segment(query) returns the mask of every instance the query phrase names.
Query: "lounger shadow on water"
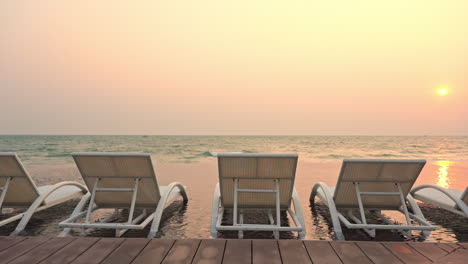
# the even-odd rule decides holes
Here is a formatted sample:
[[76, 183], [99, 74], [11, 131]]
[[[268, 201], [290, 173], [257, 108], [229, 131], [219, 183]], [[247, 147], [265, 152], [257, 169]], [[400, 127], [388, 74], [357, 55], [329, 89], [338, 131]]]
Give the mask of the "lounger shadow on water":
[[[294, 187], [298, 157], [298, 154], [249, 154], [227, 153], [218, 153], [219, 182], [215, 188], [213, 200], [211, 227], [211, 236], [214, 238], [218, 237], [218, 231], [237, 231], [239, 238], [243, 237], [243, 231], [268, 231], [273, 232], [275, 239], [279, 239], [279, 232], [283, 231], [290, 232], [298, 232], [299, 238], [303, 238], [306, 233], [299, 197]], [[269, 224], [257, 224], [247, 223], [245, 215], [251, 210], [267, 212]], [[295, 226], [282, 226], [281, 215], [287, 213], [291, 217]], [[232, 210], [232, 224], [223, 223], [223, 219], [227, 210]], [[294, 208], [293, 212], [291, 204]]]
[[6, 152], [8, 153], [0, 153], [0, 184], [1, 188], [0, 201], [0, 208], [10, 208], [17, 209], [28, 208], [25, 212], [16, 214], [0, 221], [0, 226], [6, 225], [15, 221], [20, 220], [16, 228], [10, 235], [13, 236], [21, 234], [26, 229], [27, 225], [35, 213], [52, 207], [74, 199], [78, 198], [87, 192], [87, 188], [81, 184], [76, 182], [68, 181], [61, 182], [54, 185], [50, 185], [37, 187], [18, 157], [15, 153]]
[[[348, 229], [363, 229], [370, 237], [375, 237], [377, 229], [387, 229], [398, 230], [408, 237], [412, 237], [411, 230], [421, 230], [426, 237], [431, 231], [437, 228], [427, 222], [419, 207], [409, 192], [424, 166], [426, 162], [425, 160], [394, 160], [384, 159], [380, 160], [352, 159], [344, 159], [336, 187], [330, 187], [323, 183], [314, 184], [309, 201], [314, 204], [314, 200], [317, 195], [328, 207], [336, 237], [340, 240], [345, 240], [341, 227], [342, 222]], [[397, 210], [404, 214], [406, 221], [406, 225], [399, 225], [381, 214], [381, 210]], [[387, 224], [367, 224], [366, 213], [371, 212]], [[355, 216], [352, 211], [359, 209], [360, 217]], [[348, 218], [346, 217], [339, 210], [347, 211]], [[415, 220], [420, 225], [413, 225], [411, 218]], [[406, 202], [411, 206], [412, 214], [408, 209]]]
[[[66, 236], [71, 232], [71, 228], [79, 228], [83, 234], [96, 229], [115, 229], [115, 236], [119, 237], [129, 230], [142, 230], [151, 223], [151, 227], [148, 236], [150, 238], [157, 236], [162, 214], [167, 205], [181, 196], [186, 204], [188, 200], [184, 186], [176, 181], [166, 186], [159, 186], [157, 180], [150, 154], [142, 153], [74, 153], [72, 155], [83, 178], [90, 191], [79, 203], [69, 218], [58, 225], [65, 230], [59, 236]], [[114, 209], [114, 213], [98, 222], [91, 222], [91, 214], [98, 209]], [[119, 209], [128, 209], [128, 220], [124, 223], [111, 222], [119, 215]], [[141, 209], [141, 214], [135, 217], [134, 213], [136, 209]], [[84, 218], [84, 222], [77, 221]]]

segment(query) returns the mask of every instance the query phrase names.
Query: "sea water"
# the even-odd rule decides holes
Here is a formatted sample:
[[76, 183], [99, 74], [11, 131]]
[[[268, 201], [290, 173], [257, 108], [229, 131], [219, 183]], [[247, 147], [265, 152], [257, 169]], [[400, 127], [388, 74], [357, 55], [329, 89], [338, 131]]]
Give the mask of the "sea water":
[[61, 164], [73, 162], [69, 153], [76, 152], [140, 152], [151, 153], [155, 159], [161, 162], [182, 163], [188, 163], [199, 162], [212, 156], [212, 152], [280, 153], [298, 153], [302, 161], [331, 160], [350, 158], [413, 158], [433, 160], [451, 160], [456, 161], [468, 159], [468, 137], [430, 136], [148, 136], [144, 135], [136, 136], [96, 136], [86, 135], [74, 136], [70, 135], [60, 136], [14, 135], [0, 135], [0, 152], [17, 152], [25, 163], [36, 164]]

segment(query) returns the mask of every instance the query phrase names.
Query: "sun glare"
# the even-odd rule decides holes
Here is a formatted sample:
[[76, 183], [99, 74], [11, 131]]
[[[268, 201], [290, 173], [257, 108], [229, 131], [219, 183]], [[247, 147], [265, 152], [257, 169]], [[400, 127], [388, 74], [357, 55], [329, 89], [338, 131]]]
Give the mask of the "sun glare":
[[450, 186], [449, 169], [453, 162], [449, 161], [437, 161], [436, 163], [439, 167], [437, 171], [438, 176], [436, 184], [444, 188], [448, 188]]
[[448, 88], [444, 86], [442, 87], [441, 87], [437, 90], [439, 91], [437, 91], [440, 96], [444, 96], [448, 94]]

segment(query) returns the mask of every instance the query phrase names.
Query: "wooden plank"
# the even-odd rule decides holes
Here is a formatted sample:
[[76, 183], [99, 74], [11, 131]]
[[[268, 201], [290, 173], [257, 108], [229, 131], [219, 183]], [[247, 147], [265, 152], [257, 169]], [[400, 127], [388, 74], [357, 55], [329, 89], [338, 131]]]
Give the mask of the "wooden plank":
[[418, 252], [414, 249], [404, 243], [393, 243], [389, 242], [391, 243], [381, 243], [401, 260], [405, 263], [417, 264], [418, 263], [430, 263], [429, 259], [425, 257]]
[[301, 240], [279, 240], [278, 243], [281, 255], [282, 261], [285, 264], [289, 264], [289, 263], [293, 264], [304, 263], [312, 263], [303, 243]]
[[0, 264], [5, 263], [7, 263], [15, 259], [34, 248], [40, 245], [50, 239], [51, 238], [45, 237], [30, 237], [3, 251], [1, 252], [0, 253]]
[[345, 242], [331, 241], [330, 244], [340, 258], [343, 263], [358, 263], [362, 264], [367, 263], [371, 264], [372, 262], [371, 261], [364, 252], [362, 252], [360, 248], [353, 242]]
[[437, 263], [465, 263], [468, 258], [468, 243], [436, 243], [410, 242], [406, 243], [394, 242], [387, 242], [383, 243], [366, 241], [356, 242], [339, 242], [284, 240], [195, 240], [191, 239], [177, 240], [134, 238], [121, 239], [111, 238], [60, 238], [34, 237], [0, 237], [0, 263], [48, 263], [52, 264], [63, 263], [173, 263], [221, 264], [244, 263], [290, 263], [294, 264], [305, 263], [375, 263], [379, 264], [396, 263], [429, 263], [433, 261]]
[[456, 264], [466, 264], [468, 261], [468, 250], [466, 249], [459, 249], [455, 251], [454, 251], [443, 257], [436, 262], [434, 263], [449, 264], [447, 263]]
[[453, 248], [453, 249], [457, 249], [461, 247], [461, 246], [455, 243], [446, 243], [446, 245], [447, 245]]
[[26, 239], [28, 238], [26, 237], [21, 237], [17, 236], [13, 237], [6, 237], [2, 236], [1, 238], [0, 236], [0, 251], [2, 251]]
[[142, 238], [128, 238], [108, 256], [105, 259], [102, 263], [105, 264], [127, 264], [131, 263], [150, 241], [150, 239]]
[[450, 246], [446, 243], [432, 243], [434, 244], [441, 248], [442, 249], [449, 253], [450, 252], [454, 251], [456, 249], [454, 248], [451, 246]]
[[468, 243], [456, 243], [461, 247], [462, 247], [466, 249], [468, 249]]
[[88, 264], [99, 263], [102, 261], [122, 243], [126, 240], [125, 239], [113, 238], [102, 238], [87, 250], [82, 254], [75, 259], [72, 263], [77, 264]]
[[223, 260], [223, 264], [228, 264], [247, 263], [245, 264], [251, 263], [252, 257], [252, 240], [245, 240], [241, 239], [239, 240], [227, 240]]
[[311, 259], [314, 264], [338, 264], [342, 263], [342, 262], [328, 241], [304, 241], [304, 244], [308, 252]]
[[276, 263], [281, 264], [282, 262], [277, 240], [252, 240], [252, 258], [254, 264], [274, 264]]
[[447, 255], [447, 252], [436, 245], [432, 243], [417, 242], [413, 242], [411, 243], [407, 243], [407, 244], [432, 261], [436, 261], [446, 255]]
[[389, 264], [391, 263], [400, 264], [402, 263], [399, 259], [380, 243], [371, 241], [361, 241], [359, 242], [355, 242], [358, 247], [364, 252], [371, 261], [377, 264]]
[[73, 238], [52, 238], [22, 255], [16, 258], [9, 263], [13, 264], [28, 263], [33, 264], [38, 263], [64, 247], [70, 243], [75, 239]]
[[176, 240], [176, 241], [165, 258], [162, 263], [167, 264], [180, 264], [191, 263], [197, 251], [198, 247], [200, 243], [200, 240], [190, 239], [184, 239], [182, 240]]
[[194, 259], [192, 263], [201, 264], [221, 264], [223, 259], [224, 252], [226, 241], [224, 240], [210, 239], [208, 240], [202, 240], [199, 247]]
[[82, 238], [78, 238], [73, 241], [72, 242], [42, 261], [41, 263], [54, 264], [64, 264], [69, 263], [72, 261], [88, 249], [100, 239], [98, 238], [84, 237]]
[[161, 263], [173, 245], [176, 240], [164, 239], [152, 239], [140, 253], [137, 257], [131, 264], [146, 264]]

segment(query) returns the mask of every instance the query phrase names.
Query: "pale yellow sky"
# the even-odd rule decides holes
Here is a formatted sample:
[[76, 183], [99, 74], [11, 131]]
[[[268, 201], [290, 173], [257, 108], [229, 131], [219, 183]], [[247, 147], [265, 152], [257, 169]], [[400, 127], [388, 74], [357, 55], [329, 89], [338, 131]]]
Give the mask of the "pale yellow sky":
[[[468, 18], [468, 1], [412, 0], [377, 1], [373, 0], [339, 1], [202, 1], [120, 1], [112, 0], [88, 1], [18, 0], [0, 2], [0, 134], [266, 134], [447, 135], [468, 135]], [[447, 96], [439, 96], [436, 91], [442, 85], [449, 87]]]

